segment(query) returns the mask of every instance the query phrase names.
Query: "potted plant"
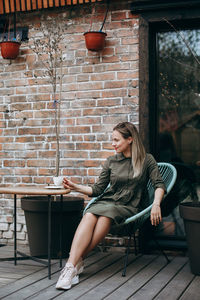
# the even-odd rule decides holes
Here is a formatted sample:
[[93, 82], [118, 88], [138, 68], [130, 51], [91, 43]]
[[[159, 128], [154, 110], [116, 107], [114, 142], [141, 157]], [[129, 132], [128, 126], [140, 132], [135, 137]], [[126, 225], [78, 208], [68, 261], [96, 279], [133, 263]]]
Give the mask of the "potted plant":
[[102, 31], [107, 17], [109, 5], [109, 1], [108, 0], [107, 8], [103, 22], [101, 27], [99, 31], [95, 31], [91, 30], [92, 26], [92, 22], [90, 28], [90, 30], [89, 31], [84, 33], [85, 41], [87, 49], [91, 51], [98, 51], [103, 50], [103, 49], [105, 46], [105, 39], [107, 35], [106, 33]]
[[200, 202], [198, 201], [192, 201], [190, 202], [184, 202], [180, 203], [179, 207], [180, 215], [183, 218], [185, 230], [188, 249], [189, 257], [191, 272], [196, 275], [200, 275], [200, 255], [199, 257], [200, 251]]
[[[60, 18], [43, 18], [39, 30], [38, 38], [33, 39], [32, 49], [38, 58], [38, 62], [45, 70], [43, 73], [43, 77], [48, 80], [52, 88], [52, 93], [50, 98], [54, 114], [54, 124], [56, 142], [55, 168], [53, 173], [54, 177], [58, 178], [60, 174], [60, 111], [62, 87], [63, 67], [63, 62], [64, 58], [62, 45], [64, 28], [64, 23]], [[47, 241], [48, 219], [48, 204], [47, 197], [37, 196], [33, 196], [31, 197], [25, 197], [21, 199], [21, 207], [24, 209], [28, 235], [31, 256], [47, 256]], [[83, 198], [70, 196], [72, 197], [64, 197], [62, 206], [63, 218], [63, 243], [62, 252], [65, 251], [64, 256], [67, 256], [74, 233], [82, 215], [82, 211], [84, 202]], [[62, 254], [59, 252], [59, 230], [60, 208], [60, 198], [54, 197], [54, 200], [51, 205], [52, 207], [52, 235], [51, 252], [53, 257], [58, 257]], [[55, 186], [49, 186], [53, 188]]]
[[[63, 67], [63, 63], [64, 59], [62, 46], [64, 27], [64, 23], [61, 19], [57, 18], [45, 19], [47, 18], [42, 18], [41, 25], [38, 30], [42, 36], [34, 39], [31, 48], [36, 55], [39, 63], [43, 68], [46, 71], [42, 73], [42, 77], [48, 80], [52, 88], [52, 92], [50, 98], [50, 104], [54, 112], [54, 124], [56, 143], [56, 149], [55, 164], [54, 177], [59, 177], [60, 173], [60, 113], [61, 99], [62, 89]], [[44, 59], [43, 55], [49, 58], [48, 59]]]

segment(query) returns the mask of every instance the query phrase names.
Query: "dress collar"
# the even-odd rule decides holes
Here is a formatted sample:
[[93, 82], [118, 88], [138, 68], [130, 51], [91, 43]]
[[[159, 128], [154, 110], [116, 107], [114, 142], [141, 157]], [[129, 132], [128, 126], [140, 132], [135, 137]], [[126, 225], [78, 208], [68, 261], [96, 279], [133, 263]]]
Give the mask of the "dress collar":
[[116, 155], [116, 159], [119, 161], [127, 159], [131, 159], [131, 157], [125, 157], [123, 153], [119, 153], [117, 154]]

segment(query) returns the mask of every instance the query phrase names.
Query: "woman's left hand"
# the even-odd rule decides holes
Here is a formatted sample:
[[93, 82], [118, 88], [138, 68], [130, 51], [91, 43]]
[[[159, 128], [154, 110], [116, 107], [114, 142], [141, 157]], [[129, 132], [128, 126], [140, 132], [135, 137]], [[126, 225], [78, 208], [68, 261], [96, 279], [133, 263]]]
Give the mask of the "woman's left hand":
[[151, 218], [151, 223], [153, 226], [157, 226], [161, 221], [162, 220], [161, 211], [160, 205], [157, 204], [153, 204], [151, 211], [151, 213], [150, 220]]

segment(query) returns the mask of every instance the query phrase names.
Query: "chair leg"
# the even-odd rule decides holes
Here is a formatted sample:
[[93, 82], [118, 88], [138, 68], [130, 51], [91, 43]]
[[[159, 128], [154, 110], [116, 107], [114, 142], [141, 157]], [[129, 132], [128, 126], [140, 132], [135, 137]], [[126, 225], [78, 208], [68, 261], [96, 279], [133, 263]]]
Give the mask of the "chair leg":
[[164, 251], [161, 247], [158, 241], [154, 238], [153, 239], [153, 240], [158, 247], [160, 251], [163, 255], [165, 258], [168, 264], [169, 262], [170, 264], [170, 260]]
[[134, 241], [135, 255], [137, 256], [139, 251], [138, 250], [137, 244], [136, 241], [136, 237], [135, 232], [133, 235]]
[[124, 261], [124, 266], [122, 274], [122, 277], [125, 277], [126, 275], [126, 270], [128, 261], [128, 257], [130, 250], [131, 239], [131, 235], [129, 235], [128, 245], [126, 251], [126, 255]]

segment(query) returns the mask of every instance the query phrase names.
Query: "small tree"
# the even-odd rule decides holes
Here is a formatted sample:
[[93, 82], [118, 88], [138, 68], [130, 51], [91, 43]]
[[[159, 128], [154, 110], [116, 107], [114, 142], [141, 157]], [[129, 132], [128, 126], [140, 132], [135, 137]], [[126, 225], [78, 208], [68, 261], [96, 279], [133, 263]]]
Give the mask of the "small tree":
[[[56, 159], [55, 176], [59, 176], [60, 160], [60, 149], [59, 145], [60, 139], [60, 115], [61, 95], [62, 91], [63, 63], [64, 57], [61, 43], [63, 39], [64, 24], [60, 18], [56, 17], [52, 18], [42, 18], [41, 21], [40, 28], [36, 30], [38, 30], [38, 35], [33, 41], [32, 49], [37, 56], [39, 62], [45, 70], [43, 77], [47, 77], [52, 87], [52, 99], [53, 103], [55, 124], [56, 142]], [[59, 94], [56, 93], [59, 85]], [[44, 55], [48, 58], [44, 60]]]

